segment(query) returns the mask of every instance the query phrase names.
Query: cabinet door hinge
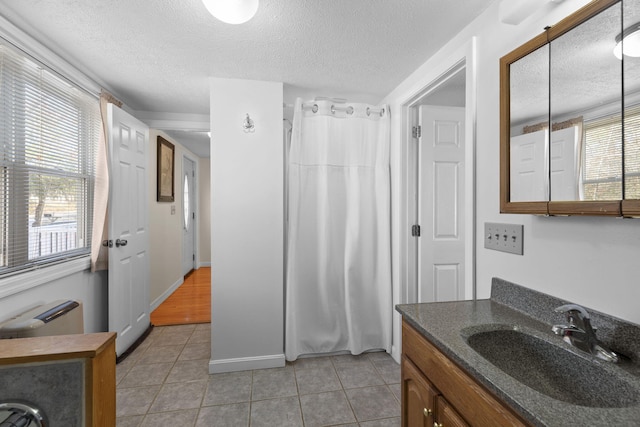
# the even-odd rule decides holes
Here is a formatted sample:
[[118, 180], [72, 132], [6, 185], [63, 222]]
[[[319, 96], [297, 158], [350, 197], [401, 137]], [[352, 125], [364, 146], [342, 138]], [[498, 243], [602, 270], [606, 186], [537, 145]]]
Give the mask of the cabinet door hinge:
[[411, 228], [411, 235], [415, 237], [420, 237], [420, 225], [413, 225]]
[[421, 127], [419, 124], [418, 126], [414, 126], [412, 129], [412, 134], [413, 138], [420, 138], [421, 136]]

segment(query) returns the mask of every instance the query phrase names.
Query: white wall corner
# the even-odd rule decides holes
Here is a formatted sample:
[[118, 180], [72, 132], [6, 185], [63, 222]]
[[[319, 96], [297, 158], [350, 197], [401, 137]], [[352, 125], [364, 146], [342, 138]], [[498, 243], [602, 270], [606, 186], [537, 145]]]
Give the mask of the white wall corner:
[[[248, 80], [211, 78], [210, 108], [212, 136], [210, 163], [211, 206], [211, 260], [216, 262], [212, 276], [212, 340], [211, 365], [212, 372], [280, 366], [284, 346], [283, 291], [284, 178], [283, 109], [283, 83]], [[244, 132], [242, 122], [248, 112], [256, 125], [254, 132]]]

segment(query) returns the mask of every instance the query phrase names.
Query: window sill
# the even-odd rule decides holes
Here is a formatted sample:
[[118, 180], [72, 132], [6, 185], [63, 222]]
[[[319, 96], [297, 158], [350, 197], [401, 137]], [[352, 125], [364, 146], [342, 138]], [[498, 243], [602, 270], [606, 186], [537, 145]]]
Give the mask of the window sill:
[[0, 299], [53, 281], [86, 270], [90, 268], [90, 257], [88, 255], [51, 266], [49, 266], [15, 275], [4, 279], [0, 279]]

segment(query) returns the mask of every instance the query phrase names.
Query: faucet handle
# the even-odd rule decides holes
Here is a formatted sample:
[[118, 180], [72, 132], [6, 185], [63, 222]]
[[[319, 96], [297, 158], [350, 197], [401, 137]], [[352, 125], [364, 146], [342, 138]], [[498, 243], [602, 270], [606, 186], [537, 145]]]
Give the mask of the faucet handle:
[[583, 320], [587, 320], [591, 318], [588, 312], [582, 307], [576, 304], [566, 304], [555, 308], [555, 310], [554, 311], [558, 313], [568, 313], [575, 312], [580, 314], [580, 316]]

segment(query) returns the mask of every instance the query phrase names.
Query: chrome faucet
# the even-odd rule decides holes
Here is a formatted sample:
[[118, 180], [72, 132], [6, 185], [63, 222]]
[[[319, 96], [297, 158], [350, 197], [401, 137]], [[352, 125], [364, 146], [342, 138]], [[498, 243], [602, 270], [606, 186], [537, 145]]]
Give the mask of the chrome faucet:
[[568, 325], [556, 325], [552, 326], [552, 331], [557, 335], [562, 336], [565, 341], [579, 349], [590, 353], [603, 360], [615, 363], [619, 360], [617, 355], [612, 351], [603, 347], [596, 337], [596, 329], [591, 326], [590, 317], [589, 313], [581, 306], [574, 304], [567, 304], [556, 308], [555, 312], [562, 313], [566, 313]]

